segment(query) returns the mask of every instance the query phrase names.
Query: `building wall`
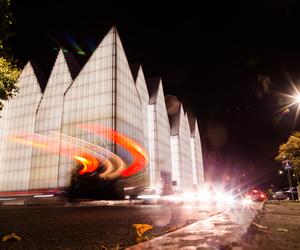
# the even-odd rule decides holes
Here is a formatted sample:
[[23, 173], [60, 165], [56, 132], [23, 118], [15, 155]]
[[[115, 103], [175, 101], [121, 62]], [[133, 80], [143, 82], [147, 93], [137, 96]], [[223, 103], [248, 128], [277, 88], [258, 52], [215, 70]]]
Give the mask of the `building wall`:
[[170, 136], [171, 155], [172, 171], [172, 181], [176, 182], [176, 185], [173, 187], [174, 191], [181, 191], [182, 187], [182, 177], [181, 158], [179, 142], [179, 135], [173, 135], [175, 136]]
[[193, 191], [193, 181], [192, 183], [193, 177], [192, 167], [191, 154], [190, 135], [190, 131], [188, 122], [187, 117], [184, 113], [182, 107], [181, 110], [180, 120], [179, 137], [179, 142], [181, 158], [182, 180], [182, 190]]
[[[109, 140], [83, 130], [79, 125], [90, 124], [95, 124], [114, 129], [133, 139], [145, 148], [149, 155], [149, 165], [140, 173], [127, 180], [126, 185], [152, 185], [156, 187], [162, 187], [164, 183], [170, 185], [173, 165], [173, 180], [177, 180], [180, 187], [189, 189], [195, 181], [192, 168], [191, 157], [191, 141], [186, 118], [183, 114], [180, 123], [180, 131], [177, 137], [170, 137], [170, 128], [161, 80], [158, 86], [155, 102], [149, 105], [149, 97], [144, 77], [141, 67], [135, 83], [130, 70], [126, 56], [116, 29], [112, 28], [99, 45], [73, 82], [66, 62], [63, 53], [60, 51], [52, 71], [42, 100], [42, 96], [38, 82], [30, 63], [25, 67], [19, 80], [20, 92], [16, 97], [9, 101], [2, 112], [3, 116], [0, 120], [1, 132], [4, 137], [22, 132], [42, 134], [46, 135], [53, 131], [83, 140], [106, 148], [116, 153], [128, 164], [132, 163], [131, 155], [125, 150]], [[0, 191], [27, 190], [27, 189], [65, 187], [69, 185], [71, 177], [76, 165], [75, 161], [63, 155], [57, 156], [62, 147], [53, 148], [53, 153], [41, 151], [30, 146], [11, 141], [5, 139], [1, 141], [0, 162]], [[197, 174], [199, 183], [203, 178], [203, 166], [200, 137], [198, 132], [195, 137], [195, 155], [194, 160], [197, 166]], [[80, 148], [76, 151], [80, 154]]]
[[[3, 139], [5, 124], [5, 120], [3, 116], [5, 115], [5, 110], [1, 109], [3, 110], [0, 110], [0, 160], [1, 158], [2, 150], [1, 152], [3, 141], [4, 143]], [[8, 101], [2, 101], [2, 102], [4, 105], [4, 109], [5, 109], [7, 102]]]
[[[51, 135], [51, 132], [60, 132], [62, 114], [64, 93], [72, 82], [72, 78], [70, 74], [69, 69], [62, 50], [60, 50], [58, 54], [41, 101], [38, 108], [35, 125], [35, 132], [44, 135]], [[38, 148], [33, 148], [32, 157], [29, 188], [31, 189], [44, 188], [56, 188], [57, 186], [58, 173], [59, 155], [59, 144], [52, 146], [51, 152]]]
[[149, 96], [145, 79], [142, 68], [141, 66], [138, 71], [136, 82], [136, 86], [142, 106], [141, 105], [142, 111], [140, 118], [142, 120], [143, 132], [143, 141], [144, 149], [148, 152], [149, 162], [147, 166], [146, 167], [148, 179], [147, 181], [150, 185], [155, 186], [155, 169], [151, 168], [150, 161], [151, 160], [150, 153], [149, 148], [150, 150], [149, 131], [149, 111], [148, 113], [149, 107]]
[[[104, 127], [116, 129], [114, 120], [115, 114], [115, 42], [115, 28], [112, 28], [101, 42], [70, 87], [65, 93], [61, 131], [64, 134], [81, 139], [85, 140], [91, 143], [105, 147], [110, 150], [114, 150], [112, 143], [108, 139], [103, 139], [96, 135], [87, 132], [81, 129], [79, 125], [90, 123], [100, 125]], [[75, 166], [74, 160], [60, 155], [58, 185], [60, 187], [68, 186], [72, 172]]]
[[198, 183], [198, 187], [201, 188], [204, 184], [204, 175], [203, 158], [201, 142], [200, 134], [197, 121], [196, 120], [195, 131], [195, 140], [196, 158], [197, 171]]
[[[127, 136], [137, 142], [144, 147], [143, 128], [142, 101], [138, 93], [130, 68], [121, 42], [117, 33], [116, 36], [116, 130]], [[126, 185], [130, 186], [135, 185], [144, 185], [144, 175], [146, 174], [145, 170], [137, 173], [137, 175], [133, 175], [130, 179], [126, 181]], [[116, 150], [117, 155], [123, 159], [128, 166], [133, 160], [130, 153], [121, 146], [117, 145]]]
[[191, 158], [192, 164], [193, 180], [193, 185], [198, 186], [198, 177], [197, 164], [196, 151], [196, 147], [195, 138], [193, 137], [190, 138], [191, 148]]
[[176, 181], [177, 185], [175, 188], [176, 191], [193, 191], [193, 182], [194, 178], [193, 174], [192, 161], [190, 134], [190, 128], [188, 122], [187, 116], [185, 115], [181, 104], [177, 114], [176, 115], [176, 119], [172, 121], [172, 129], [174, 130], [170, 138], [171, 145], [172, 163], [172, 180]]
[[149, 133], [150, 145], [150, 168], [155, 169], [153, 178], [156, 187], [160, 187], [163, 181], [162, 178], [165, 174], [170, 176], [171, 181], [171, 162], [170, 139], [170, 127], [167, 114], [165, 103], [163, 90], [161, 81], [158, 88], [158, 92], [155, 104], [149, 105], [149, 121], [150, 129]]
[[21, 144], [8, 139], [11, 135], [15, 135], [21, 133], [33, 133], [34, 131], [35, 117], [37, 108], [42, 96], [38, 81], [35, 74], [31, 63], [28, 63], [23, 70], [18, 81], [19, 93], [7, 103], [3, 110], [3, 119], [5, 119], [5, 124], [3, 127], [3, 137], [1, 145], [0, 174], [0, 191], [28, 190], [29, 186], [29, 181], [31, 160], [32, 150], [32, 146]]

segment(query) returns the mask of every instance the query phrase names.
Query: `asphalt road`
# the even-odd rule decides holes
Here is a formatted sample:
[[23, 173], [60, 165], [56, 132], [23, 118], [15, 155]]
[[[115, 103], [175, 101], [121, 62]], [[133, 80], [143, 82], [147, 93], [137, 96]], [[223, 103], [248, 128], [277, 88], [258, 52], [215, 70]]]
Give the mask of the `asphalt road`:
[[21, 241], [0, 242], [0, 249], [28, 249], [32, 250], [39, 249], [62, 249], [66, 250], [87, 249], [110, 249], [117, 246], [121, 249], [136, 244], [136, 233], [132, 225], [137, 224], [144, 223], [152, 225], [151, 236], [157, 236], [184, 226], [208, 217], [217, 211], [216, 207], [173, 205], [168, 204], [166, 205], [142, 205], [108, 206], [76, 207], [52, 206], [54, 207], [42, 207], [38, 206], [28, 207], [0, 207], [0, 233], [4, 234], [13, 232], [22, 237]]

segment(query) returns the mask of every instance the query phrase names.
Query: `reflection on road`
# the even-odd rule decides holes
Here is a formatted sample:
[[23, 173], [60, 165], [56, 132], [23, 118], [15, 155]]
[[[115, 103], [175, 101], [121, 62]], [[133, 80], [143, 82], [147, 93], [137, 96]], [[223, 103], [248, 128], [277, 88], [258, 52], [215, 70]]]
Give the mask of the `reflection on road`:
[[[150, 241], [139, 244], [130, 248], [131, 250], [138, 249], [220, 249], [226, 245], [230, 246], [233, 242], [235, 243], [239, 241], [244, 233], [246, 232], [257, 211], [262, 208], [262, 203], [254, 203], [246, 207], [244, 206], [230, 206], [218, 207], [219, 210], [215, 210], [214, 215], [171, 233], [165, 235], [154, 239]], [[212, 210], [217, 208], [212, 206]]]

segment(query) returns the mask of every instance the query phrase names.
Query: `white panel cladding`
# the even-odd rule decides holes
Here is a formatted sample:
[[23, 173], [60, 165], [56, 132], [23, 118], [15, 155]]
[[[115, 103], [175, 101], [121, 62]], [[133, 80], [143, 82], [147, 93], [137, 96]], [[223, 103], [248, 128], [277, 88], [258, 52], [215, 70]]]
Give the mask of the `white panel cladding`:
[[[143, 115], [142, 102], [140, 98], [132, 75], [122, 44], [118, 35], [116, 37], [116, 105], [116, 128], [119, 132], [124, 134], [130, 138], [134, 140], [144, 147], [143, 128]], [[117, 145], [116, 148], [116, 153], [129, 165], [133, 160], [130, 153], [122, 147]], [[142, 177], [145, 175], [146, 167], [143, 171], [139, 172], [135, 179], [135, 184], [138, 180], [141, 184], [145, 184]], [[127, 185], [132, 185], [132, 181], [131, 183]]]
[[150, 112], [148, 112], [149, 107], [148, 102], [149, 104], [149, 96], [142, 68], [141, 66], [138, 71], [136, 82], [136, 86], [142, 105], [142, 115], [143, 135], [143, 142], [144, 148], [148, 153], [149, 159], [149, 163], [147, 167], [149, 172], [148, 177], [149, 175], [149, 183], [151, 186], [155, 186], [154, 178], [155, 174], [155, 170], [151, 164], [150, 163], [150, 151], [149, 130], [149, 116]]
[[[203, 164], [200, 137], [197, 124], [194, 140], [190, 139], [186, 117], [182, 114], [179, 135], [170, 137], [170, 127], [166, 109], [163, 90], [161, 81], [159, 84], [157, 96], [154, 104], [149, 105], [149, 97], [142, 69], [139, 69], [136, 82], [134, 83], [122, 45], [115, 28], [112, 28], [102, 41], [73, 83], [62, 52], [58, 56], [42, 100], [39, 86], [30, 63], [25, 67], [19, 80], [20, 86], [20, 93], [5, 105], [0, 121], [1, 135], [5, 137], [11, 134], [22, 132], [34, 132], [46, 134], [50, 131], [56, 131], [106, 147], [118, 153], [127, 163], [131, 162], [130, 154], [114, 144], [109, 140], [103, 140], [99, 136], [83, 131], [79, 126], [86, 123], [96, 124], [115, 129], [140, 143], [147, 150], [149, 157], [149, 172], [142, 178], [134, 180], [133, 185], [152, 185], [160, 188], [172, 173], [173, 179], [177, 181], [177, 188], [190, 189], [196, 181], [194, 173], [196, 165], [197, 179], [198, 184], [203, 183]], [[0, 154], [0, 191], [24, 190], [39, 188], [65, 187], [69, 185], [70, 176], [75, 164], [74, 160], [65, 157], [34, 150], [29, 146], [6, 140], [2, 140]], [[194, 155], [190, 155], [192, 150], [194, 148]], [[39, 106], [37, 117], [36, 111]]]
[[[35, 126], [35, 132], [40, 134], [49, 135], [51, 131], [60, 132], [62, 113], [64, 93], [72, 82], [72, 78], [62, 50], [60, 50], [58, 54], [47, 84], [44, 94], [38, 109]], [[55, 188], [57, 186], [59, 155], [59, 145], [53, 145], [51, 151], [54, 153], [50, 153], [44, 150], [36, 148], [33, 149], [30, 176], [30, 183], [29, 185], [30, 189], [45, 188]]]
[[196, 119], [195, 130], [195, 143], [196, 161], [197, 171], [198, 183], [198, 187], [201, 188], [204, 184], [204, 173], [203, 160], [203, 156], [201, 142], [199, 130], [197, 121]]
[[3, 119], [5, 119], [5, 125], [3, 128], [3, 136], [4, 138], [1, 144], [0, 175], [0, 191], [28, 190], [29, 186], [29, 181], [32, 147], [28, 145], [20, 144], [7, 139], [9, 136], [21, 133], [33, 133], [36, 113], [37, 108], [42, 96], [39, 84], [31, 64], [32, 63], [28, 63], [23, 70], [18, 81], [19, 93], [5, 105], [3, 112]]
[[[101, 139], [99, 136], [92, 134], [86, 132], [78, 127], [82, 124], [89, 123], [105, 126], [103, 127], [114, 128], [115, 108], [115, 69], [115, 43], [116, 29], [112, 28], [99, 45], [65, 94], [63, 112], [61, 132], [65, 134], [89, 141], [89, 142], [107, 147], [111, 150], [113, 149], [110, 141]], [[59, 167], [58, 186], [61, 187], [68, 186], [75, 163], [73, 160], [60, 155]]]
[[193, 179], [193, 185], [199, 186], [198, 185], [198, 177], [197, 166], [196, 151], [195, 138], [191, 137], [193, 138], [190, 138], [191, 148], [191, 157], [192, 163]]
[[189, 125], [187, 117], [184, 113], [182, 105], [181, 104], [179, 109], [176, 115], [176, 120], [174, 120], [172, 126], [176, 126], [178, 128], [177, 135], [170, 135], [171, 147], [172, 165], [173, 177], [172, 175], [173, 180], [177, 182], [177, 191], [195, 191], [196, 186], [193, 185], [197, 182], [197, 176], [196, 169], [194, 172], [193, 163], [193, 156], [196, 163], [195, 150], [193, 154], [191, 144], [191, 140], [190, 138], [191, 134]]
[[171, 155], [172, 171], [172, 181], [176, 181], [176, 185], [174, 187], [174, 191], [181, 191], [182, 183], [181, 161], [181, 157], [179, 143], [179, 136], [177, 135], [173, 136], [170, 136]]
[[[1, 170], [2, 154], [4, 153], [3, 150], [4, 145], [7, 143], [5, 139], [4, 141], [5, 128], [6, 118], [7, 109], [6, 107], [8, 102], [6, 101], [3, 103], [4, 105], [2, 110], [0, 110], [0, 172]], [[0, 184], [2, 180], [0, 175]]]
[[[155, 169], [155, 182], [157, 187], [161, 187], [162, 184], [170, 185], [172, 183], [163, 183], [171, 181], [171, 174], [172, 170], [171, 163], [170, 138], [170, 127], [166, 109], [163, 90], [161, 81], [160, 81], [157, 95], [155, 104], [151, 115], [151, 109], [149, 110], [150, 114], [150, 124], [149, 122], [150, 130], [150, 135], [152, 129], [153, 137], [151, 135], [150, 139], [151, 151], [152, 151], [151, 156], [155, 156], [155, 160], [150, 161], [155, 165], [150, 169]], [[162, 176], [168, 176], [166, 180], [162, 180]]]
[[157, 125], [156, 112], [156, 108], [155, 104], [151, 104], [153, 105], [149, 105], [148, 110], [149, 130], [149, 159], [150, 179], [150, 184], [155, 187], [159, 186], [159, 176], [158, 161], [157, 140], [157, 128], [156, 123]]
[[190, 131], [187, 117], [184, 113], [184, 112], [181, 105], [179, 136], [179, 142], [181, 158], [181, 162], [182, 182], [182, 190], [186, 190], [193, 191], [193, 181], [192, 183], [193, 177], [192, 165], [191, 156], [190, 133]]

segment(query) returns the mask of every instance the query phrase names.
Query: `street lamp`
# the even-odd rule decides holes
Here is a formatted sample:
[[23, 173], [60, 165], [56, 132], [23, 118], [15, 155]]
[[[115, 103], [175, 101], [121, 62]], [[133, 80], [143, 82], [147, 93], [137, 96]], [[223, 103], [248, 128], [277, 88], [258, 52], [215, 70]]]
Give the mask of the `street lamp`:
[[284, 170], [287, 170], [288, 174], [288, 178], [291, 191], [292, 200], [294, 200], [294, 196], [292, 191], [292, 187], [291, 178], [290, 171], [292, 168], [292, 167], [289, 162], [289, 160], [284, 160], [286, 161], [283, 161], [284, 166]]
[[282, 172], [284, 171], [280, 170], [278, 172], [280, 175], [284, 173]]
[[300, 103], [300, 94], [298, 93], [295, 97], [296, 102], [299, 103]]

